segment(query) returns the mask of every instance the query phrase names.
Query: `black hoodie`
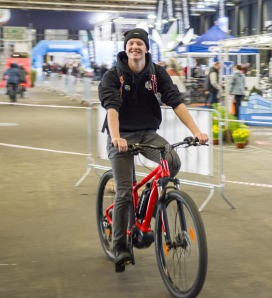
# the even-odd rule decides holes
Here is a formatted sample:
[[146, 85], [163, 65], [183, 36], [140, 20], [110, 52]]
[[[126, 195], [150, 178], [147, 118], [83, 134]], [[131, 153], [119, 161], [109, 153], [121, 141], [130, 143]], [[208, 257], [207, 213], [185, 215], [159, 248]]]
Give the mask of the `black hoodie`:
[[[150, 80], [152, 59], [149, 53], [146, 54], [146, 65], [143, 71], [138, 74], [132, 72], [128, 65], [128, 58], [124, 50], [117, 55], [117, 62], [116, 66], [112, 68], [105, 73], [99, 86], [99, 98], [102, 104], [105, 109], [114, 108], [119, 114], [119, 119], [120, 131], [125, 131], [158, 130], [162, 118], [160, 104], [152, 89], [152, 85]], [[170, 77], [164, 68], [156, 64], [154, 64], [157, 81], [158, 91], [161, 95], [161, 101], [166, 105], [176, 108], [182, 101], [180, 94], [176, 85], [173, 84]], [[122, 99], [119, 91], [121, 84], [116, 68], [117, 66], [124, 78], [124, 86], [122, 89]]]

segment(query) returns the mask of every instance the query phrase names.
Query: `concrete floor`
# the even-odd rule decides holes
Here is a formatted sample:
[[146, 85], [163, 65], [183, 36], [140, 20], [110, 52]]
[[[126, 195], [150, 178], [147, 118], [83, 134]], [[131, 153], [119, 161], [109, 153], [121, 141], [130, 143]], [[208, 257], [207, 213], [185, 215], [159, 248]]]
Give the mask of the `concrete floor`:
[[[77, 298], [170, 297], [160, 277], [155, 258], [154, 245], [144, 250], [135, 250], [136, 265], [127, 267], [125, 273], [115, 274], [113, 264], [106, 258], [99, 242], [96, 227], [95, 206], [96, 190], [99, 177], [94, 170], [78, 187], [74, 186], [86, 171], [87, 135], [87, 115], [84, 109], [70, 109], [0, 105], [0, 240], [0, 298]], [[209, 258], [207, 278], [199, 298], [272, 298], [272, 263], [271, 259], [272, 235], [271, 213], [272, 207], [272, 181], [271, 177], [272, 161], [272, 128], [253, 127], [250, 142], [244, 150], [238, 150], [232, 145], [224, 145], [224, 172], [226, 176], [225, 194], [238, 209], [231, 209], [217, 191], [202, 213], [207, 235]], [[18, 99], [22, 103], [48, 104], [81, 107], [79, 102], [39, 88], [29, 89], [26, 99]], [[208, 194], [208, 190], [184, 185], [183, 187], [200, 205]], [[9, 102], [1, 89], [0, 102]], [[11, 147], [11, 145], [27, 146], [33, 148]], [[36, 148], [51, 149], [44, 151]]]

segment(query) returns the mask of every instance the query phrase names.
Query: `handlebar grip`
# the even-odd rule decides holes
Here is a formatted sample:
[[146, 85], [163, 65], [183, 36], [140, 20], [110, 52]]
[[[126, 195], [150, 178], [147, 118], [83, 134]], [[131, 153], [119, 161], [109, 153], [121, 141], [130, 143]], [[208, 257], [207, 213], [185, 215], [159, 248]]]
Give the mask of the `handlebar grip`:
[[193, 137], [189, 136], [185, 138], [184, 137], [184, 142], [190, 143], [191, 142], [194, 140]]
[[185, 142], [189, 142], [187, 143], [194, 142], [199, 142], [199, 139], [197, 137], [193, 138], [192, 136], [189, 136], [185, 138], [184, 141]]

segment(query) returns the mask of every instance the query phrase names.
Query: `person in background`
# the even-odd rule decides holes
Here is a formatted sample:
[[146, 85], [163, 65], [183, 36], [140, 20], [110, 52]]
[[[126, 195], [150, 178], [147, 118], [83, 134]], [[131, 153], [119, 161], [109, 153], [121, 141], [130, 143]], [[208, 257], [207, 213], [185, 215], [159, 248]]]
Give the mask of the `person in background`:
[[[156, 96], [157, 92], [161, 93], [161, 99], [164, 104], [171, 107], [176, 115], [180, 120], [202, 144], [208, 142], [208, 136], [200, 131], [183, 102], [180, 95], [179, 91], [164, 68], [152, 62], [152, 58], [149, 52], [149, 43], [148, 34], [144, 29], [136, 28], [124, 33], [124, 51], [118, 52], [116, 66], [105, 72], [99, 85], [99, 98], [103, 107], [107, 112], [107, 117], [104, 126], [108, 134], [107, 149], [114, 177], [116, 193], [112, 217], [114, 261], [116, 272], [123, 272], [127, 263], [131, 262], [131, 256], [128, 250], [126, 233], [129, 222], [129, 213], [132, 217], [132, 188], [134, 156], [128, 150], [128, 143], [141, 143], [157, 145], [168, 144], [167, 140], [161, 137], [156, 131], [161, 124], [162, 116], [160, 105]], [[170, 149], [166, 155], [171, 175], [174, 178], [179, 171], [181, 163], [176, 150]], [[152, 161], [159, 162], [159, 152], [150, 149], [141, 154]], [[155, 76], [150, 74], [153, 66], [156, 74], [156, 84], [151, 84]]]
[[219, 71], [221, 67], [221, 63], [219, 62], [215, 62], [213, 66], [211, 68], [208, 74], [207, 78], [207, 82], [205, 82], [205, 88], [206, 92], [205, 93], [209, 95], [208, 102], [209, 106], [213, 106], [211, 105], [214, 104], [218, 103], [220, 97], [222, 93], [222, 89], [219, 80]]
[[231, 78], [230, 83], [230, 88], [229, 86], [230, 94], [233, 95], [234, 95], [235, 109], [235, 115], [239, 120], [239, 108], [244, 97], [245, 91], [245, 76], [242, 72], [242, 66], [240, 65], [234, 65], [234, 72]]
[[[14, 90], [17, 90], [19, 82], [19, 74], [18, 65], [14, 63], [11, 63], [9, 68], [4, 72], [3, 77], [6, 81], [6, 88], [7, 86], [7, 89], [9, 84], [13, 84], [14, 86]], [[6, 94], [8, 94], [8, 88], [7, 90]]]
[[159, 61], [156, 63], [166, 69], [167, 65], [166, 65], [165, 61]]
[[61, 72], [63, 75], [67, 75], [68, 71], [68, 68], [66, 63], [62, 66], [61, 71]]
[[178, 88], [179, 92], [180, 92], [183, 99], [184, 99], [186, 92], [185, 77], [184, 73], [180, 68], [175, 58], [170, 58], [167, 62], [166, 66], [166, 70], [167, 72], [170, 76], [173, 82]]
[[28, 73], [27, 72], [23, 66], [21, 65], [20, 64], [18, 71], [19, 69], [19, 83], [26, 83], [26, 77]]
[[27, 74], [28, 74], [24, 67], [21, 64], [18, 69], [19, 73], [19, 83], [18, 90], [23, 93], [20, 93], [23, 95], [21, 95], [23, 98], [24, 93], [26, 90], [26, 82], [27, 84], [26, 78]]

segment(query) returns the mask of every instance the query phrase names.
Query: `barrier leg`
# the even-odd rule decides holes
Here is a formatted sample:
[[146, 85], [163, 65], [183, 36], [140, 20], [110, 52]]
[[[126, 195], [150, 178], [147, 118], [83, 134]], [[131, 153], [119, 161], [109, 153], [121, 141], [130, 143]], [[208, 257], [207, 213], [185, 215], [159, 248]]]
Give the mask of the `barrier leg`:
[[92, 158], [91, 149], [91, 131], [92, 127], [91, 122], [92, 118], [91, 115], [92, 111], [91, 108], [87, 108], [88, 112], [87, 110], [88, 127], [87, 129], [88, 147], [88, 152], [87, 163], [87, 167], [86, 171], [83, 175], [75, 185], [77, 187], [87, 178], [91, 171]]
[[78, 187], [89, 175], [91, 171], [91, 167], [89, 167], [83, 175], [78, 181], [75, 185], [75, 187]]
[[212, 198], [214, 194], [214, 187], [210, 189], [210, 192], [208, 196], [204, 202], [203, 202], [199, 208], [200, 213], [206, 206]]
[[220, 188], [220, 193], [222, 197], [225, 201], [232, 209], [236, 209], [235, 205], [226, 197], [224, 193], [223, 188]]

